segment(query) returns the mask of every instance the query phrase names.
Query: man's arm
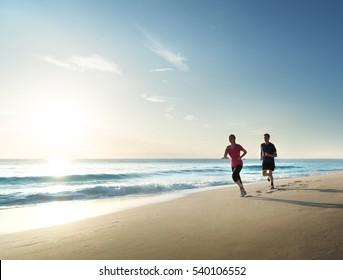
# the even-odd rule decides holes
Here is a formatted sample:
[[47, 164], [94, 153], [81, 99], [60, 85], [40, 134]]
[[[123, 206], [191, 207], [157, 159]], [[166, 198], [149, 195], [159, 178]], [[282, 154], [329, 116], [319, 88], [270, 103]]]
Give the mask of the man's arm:
[[264, 159], [263, 158], [263, 151], [262, 146], [261, 144], [260, 155], [260, 160]]

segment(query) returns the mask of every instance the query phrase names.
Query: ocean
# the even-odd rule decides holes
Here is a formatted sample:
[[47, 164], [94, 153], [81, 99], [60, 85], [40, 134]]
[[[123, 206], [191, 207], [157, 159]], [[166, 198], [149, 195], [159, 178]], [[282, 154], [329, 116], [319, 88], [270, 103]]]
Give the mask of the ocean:
[[[90, 160], [74, 160], [70, 161], [62, 160], [0, 160], [0, 210], [46, 204], [54, 202], [68, 202], [98, 200], [109, 198], [133, 198], [147, 196], [153, 196], [166, 193], [175, 193], [188, 190], [219, 187], [224, 185], [235, 186], [231, 178], [230, 160], [216, 159], [120, 159]], [[343, 160], [314, 160], [276, 160], [276, 169], [274, 173], [277, 186], [277, 179], [334, 173], [343, 171]], [[267, 180], [261, 176], [261, 161], [246, 159], [241, 175], [244, 184]]]

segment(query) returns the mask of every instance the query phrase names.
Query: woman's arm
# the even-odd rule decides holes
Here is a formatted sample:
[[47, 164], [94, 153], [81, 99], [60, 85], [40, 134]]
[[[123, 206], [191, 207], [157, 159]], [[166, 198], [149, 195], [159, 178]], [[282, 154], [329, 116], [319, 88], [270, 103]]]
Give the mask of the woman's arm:
[[225, 155], [221, 158], [223, 159], [227, 159], [228, 157], [227, 158], [228, 152], [226, 147], [224, 154]]
[[247, 153], [247, 151], [243, 148], [242, 147], [243, 154], [239, 157], [242, 159]]

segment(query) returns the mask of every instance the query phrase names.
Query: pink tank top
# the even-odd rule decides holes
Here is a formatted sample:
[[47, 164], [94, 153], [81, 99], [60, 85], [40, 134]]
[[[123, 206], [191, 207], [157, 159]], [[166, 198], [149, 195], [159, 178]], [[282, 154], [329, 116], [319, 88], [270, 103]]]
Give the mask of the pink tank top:
[[232, 148], [231, 150], [230, 146], [227, 146], [226, 151], [229, 155], [231, 159], [231, 166], [233, 167], [237, 167], [235, 166], [239, 165], [243, 166], [243, 162], [241, 158], [240, 160], [240, 153], [243, 149], [242, 145], [236, 144], [233, 150]]

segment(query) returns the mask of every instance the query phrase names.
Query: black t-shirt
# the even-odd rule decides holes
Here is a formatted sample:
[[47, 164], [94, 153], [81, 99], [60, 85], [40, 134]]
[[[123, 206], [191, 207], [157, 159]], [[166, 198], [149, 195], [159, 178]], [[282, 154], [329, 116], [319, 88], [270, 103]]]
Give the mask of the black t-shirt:
[[263, 162], [269, 162], [274, 163], [274, 157], [265, 156], [265, 153], [273, 154], [276, 153], [276, 149], [274, 145], [275, 144], [273, 144], [269, 142], [268, 144], [264, 143], [261, 144], [261, 149], [263, 157]]

